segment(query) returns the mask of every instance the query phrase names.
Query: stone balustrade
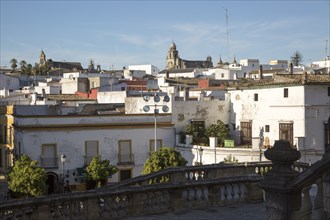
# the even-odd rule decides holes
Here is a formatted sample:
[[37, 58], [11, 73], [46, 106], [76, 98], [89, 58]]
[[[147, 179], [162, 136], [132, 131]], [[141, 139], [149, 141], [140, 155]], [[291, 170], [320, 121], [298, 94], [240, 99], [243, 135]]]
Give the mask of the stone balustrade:
[[[266, 158], [272, 161], [273, 165], [272, 169], [264, 175], [264, 179], [260, 182], [260, 186], [265, 190], [266, 200], [266, 219], [274, 220], [295, 219], [301, 219], [308, 220], [314, 218], [322, 220], [323, 219], [330, 219], [330, 156], [328, 151], [321, 160], [320, 160], [307, 169], [303, 169], [303, 172], [299, 173], [302, 170], [292, 167], [294, 161], [300, 159], [300, 152], [290, 146], [289, 142], [281, 140], [280, 141], [276, 141], [273, 147], [265, 152]], [[310, 193], [312, 185], [316, 185], [317, 189], [315, 198], [313, 203]]]
[[[263, 201], [263, 191], [259, 188], [258, 183], [262, 180], [264, 175], [272, 169], [272, 164], [269, 162], [250, 162], [248, 163], [226, 164], [218, 164], [202, 166], [181, 167], [171, 168], [154, 173], [138, 177], [97, 189], [87, 191], [38, 197], [36, 198], [12, 200], [0, 203], [0, 219], [96, 219], [118, 219], [122, 218], [170, 212], [181, 210], [206, 208], [207, 207], [216, 207], [247, 202]], [[307, 164], [297, 163], [293, 167], [302, 170], [307, 168]], [[160, 179], [164, 181], [160, 183]]]

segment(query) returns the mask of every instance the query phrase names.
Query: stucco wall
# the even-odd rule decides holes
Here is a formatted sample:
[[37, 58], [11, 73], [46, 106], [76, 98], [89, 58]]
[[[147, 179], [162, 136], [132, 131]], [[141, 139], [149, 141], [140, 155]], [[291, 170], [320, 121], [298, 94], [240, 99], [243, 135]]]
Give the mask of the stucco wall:
[[191, 120], [200, 120], [205, 121], [205, 125], [206, 127], [212, 124], [216, 124], [218, 120], [223, 121], [227, 125], [229, 121], [229, 110], [230, 112], [229, 100], [214, 100], [206, 101], [202, 100], [200, 101], [173, 101], [173, 116], [172, 120], [175, 125], [177, 132], [181, 131], [187, 125], [191, 123]]
[[[133, 126], [130, 128], [126, 127], [110, 128], [105, 127], [96, 129], [84, 129], [83, 126], [79, 128], [48, 129], [30, 130], [18, 130], [15, 138], [16, 146], [20, 146], [20, 153], [28, 154], [33, 160], [40, 160], [42, 153], [42, 144], [56, 144], [57, 152], [57, 157], [64, 153], [68, 159], [65, 165], [66, 169], [70, 170], [84, 166], [85, 145], [85, 141], [90, 140], [95, 140], [99, 141], [99, 155], [104, 159], [109, 159], [112, 165], [117, 165], [118, 159], [118, 140], [131, 140], [132, 144], [131, 147], [134, 158], [134, 165], [128, 166], [126, 164], [125, 168], [132, 168], [132, 175], [137, 176], [141, 174], [144, 163], [149, 156], [150, 148], [150, 140], [154, 140], [154, 126], [147, 126], [136, 128]], [[161, 139], [163, 144], [172, 147], [175, 143], [174, 129], [171, 127], [157, 127], [157, 139]], [[92, 124], [105, 123], [104, 121], [98, 119], [85, 121], [82, 118], [78, 123]], [[56, 120], [50, 118], [48, 119], [44, 119], [43, 123], [39, 120], [38, 124], [47, 124], [60, 123], [58, 119]], [[59, 165], [58, 169], [48, 170], [60, 174], [61, 170], [61, 165]], [[114, 175], [111, 181], [118, 181], [118, 175]], [[66, 124], [75, 122], [66, 120]], [[29, 124], [36, 121], [31, 119]], [[135, 120], [130, 120], [133, 125]], [[117, 166], [121, 168], [125, 167]]]

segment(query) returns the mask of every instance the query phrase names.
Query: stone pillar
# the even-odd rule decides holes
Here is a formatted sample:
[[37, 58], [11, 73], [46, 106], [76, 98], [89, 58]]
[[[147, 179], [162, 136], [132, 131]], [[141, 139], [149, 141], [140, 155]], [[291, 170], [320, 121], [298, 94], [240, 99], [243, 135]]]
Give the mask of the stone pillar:
[[299, 219], [299, 212], [301, 205], [301, 189], [294, 192], [289, 192], [285, 191], [285, 186], [291, 181], [299, 175], [299, 172], [291, 168], [292, 164], [301, 157], [300, 152], [295, 149], [291, 148], [291, 147], [288, 141], [280, 140], [276, 141], [273, 147], [265, 151], [265, 157], [273, 162], [273, 167], [270, 171], [264, 174], [264, 178], [260, 183], [260, 187], [265, 190], [266, 202], [266, 219], [271, 220]]
[[209, 143], [211, 149], [213, 149], [214, 153], [214, 162], [216, 165], [217, 161], [217, 157], [216, 153], [217, 155], [216, 149], [218, 141], [218, 138], [216, 137], [209, 137], [209, 141], [210, 145]]
[[[330, 219], [330, 170], [323, 174], [323, 192], [324, 208], [326, 219]], [[330, 143], [326, 146], [325, 153], [323, 156], [323, 159], [327, 159], [330, 158]], [[330, 118], [329, 116], [328, 125], [328, 129], [330, 129]], [[330, 141], [330, 131], [329, 133], [329, 143]]]
[[192, 145], [193, 139], [193, 135], [186, 135], [186, 147], [190, 147], [191, 143]]

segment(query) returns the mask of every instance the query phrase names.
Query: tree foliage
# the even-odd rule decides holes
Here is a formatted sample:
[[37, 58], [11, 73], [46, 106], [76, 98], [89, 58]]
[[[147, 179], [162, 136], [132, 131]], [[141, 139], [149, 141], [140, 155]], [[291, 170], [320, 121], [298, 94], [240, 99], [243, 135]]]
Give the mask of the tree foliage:
[[16, 160], [13, 166], [7, 175], [8, 181], [8, 188], [17, 193], [22, 194], [26, 196], [39, 196], [45, 194], [46, 190], [46, 181], [47, 177], [44, 169], [37, 166], [37, 161], [31, 159], [28, 155], [23, 155], [17, 160]]
[[117, 172], [118, 170], [118, 168], [112, 165], [110, 165], [110, 161], [108, 160], [101, 160], [100, 157], [96, 156], [97, 157], [94, 157], [89, 165], [86, 169], [87, 173], [87, 178], [88, 180], [92, 180], [97, 182], [97, 187], [100, 187], [101, 185], [101, 181], [105, 179], [109, 176], [111, 176]]
[[224, 163], [238, 163], [238, 159], [234, 156], [233, 157], [230, 153], [228, 156], [224, 158]]
[[221, 121], [218, 121], [217, 124], [212, 124], [208, 127], [207, 128], [205, 132], [207, 137], [217, 137], [218, 139], [218, 143], [219, 143], [223, 144], [224, 140], [229, 137], [229, 130], [227, 126]]
[[12, 70], [14, 71], [17, 67], [17, 63], [18, 63], [17, 59], [13, 58], [10, 60]]
[[[182, 156], [180, 152], [176, 151], [174, 148], [163, 146], [156, 151], [151, 153], [150, 157], [147, 160], [144, 165], [142, 174], [148, 174], [154, 172], [159, 171], [163, 169], [171, 167], [184, 166], [187, 164], [187, 160]], [[163, 179], [159, 181], [164, 183], [165, 179], [164, 179]]]
[[291, 62], [292, 62], [294, 66], [299, 66], [301, 63], [303, 59], [303, 55], [298, 51], [296, 51], [291, 57]]

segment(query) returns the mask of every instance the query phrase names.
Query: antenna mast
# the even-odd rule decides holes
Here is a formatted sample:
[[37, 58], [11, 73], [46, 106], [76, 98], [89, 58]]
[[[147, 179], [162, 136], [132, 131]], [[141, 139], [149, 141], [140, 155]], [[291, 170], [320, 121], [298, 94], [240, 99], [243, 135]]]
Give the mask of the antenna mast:
[[223, 7], [224, 11], [225, 9], [226, 15], [225, 14], [226, 18], [226, 27], [227, 41], [227, 46], [228, 60], [227, 62], [230, 63], [229, 56], [229, 40], [228, 25], [228, 10], [227, 9]]
[[328, 40], [326, 40], [325, 51], [325, 59], [327, 59], [328, 55]]

